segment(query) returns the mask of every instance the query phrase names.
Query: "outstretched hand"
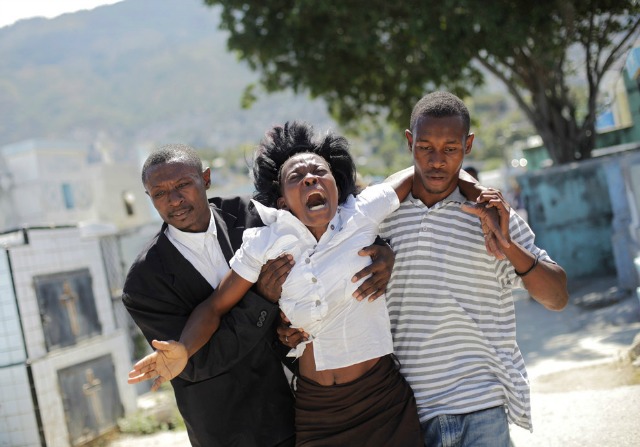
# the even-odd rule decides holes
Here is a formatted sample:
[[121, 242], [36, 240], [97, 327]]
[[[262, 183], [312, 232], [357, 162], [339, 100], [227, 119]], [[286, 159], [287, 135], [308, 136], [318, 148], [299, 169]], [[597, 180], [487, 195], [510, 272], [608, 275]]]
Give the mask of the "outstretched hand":
[[181, 343], [174, 341], [164, 341], [152, 340], [152, 346], [157, 350], [153, 353], [148, 355], [137, 362], [129, 373], [128, 383], [133, 384], [147, 380], [154, 379], [151, 390], [156, 391], [163, 383], [172, 379], [180, 374], [185, 367], [189, 357], [185, 346]]
[[511, 241], [509, 230], [509, 221], [510, 207], [499, 190], [493, 189], [488, 189], [480, 193], [476, 204], [462, 204], [461, 209], [467, 213], [475, 215], [480, 219], [483, 233], [485, 238], [485, 245], [488, 253], [499, 259], [506, 259], [501, 248], [509, 248]]

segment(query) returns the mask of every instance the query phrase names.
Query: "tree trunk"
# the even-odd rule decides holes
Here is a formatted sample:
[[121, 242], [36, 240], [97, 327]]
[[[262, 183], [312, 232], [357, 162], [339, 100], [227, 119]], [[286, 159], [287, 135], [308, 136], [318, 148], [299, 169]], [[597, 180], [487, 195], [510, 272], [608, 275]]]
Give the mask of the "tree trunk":
[[533, 123], [540, 135], [554, 165], [558, 165], [587, 159], [591, 157], [591, 152], [595, 143], [595, 131], [593, 125], [579, 126], [573, 113], [569, 112], [571, 105], [543, 93], [535, 92], [533, 96], [533, 112], [532, 117]]

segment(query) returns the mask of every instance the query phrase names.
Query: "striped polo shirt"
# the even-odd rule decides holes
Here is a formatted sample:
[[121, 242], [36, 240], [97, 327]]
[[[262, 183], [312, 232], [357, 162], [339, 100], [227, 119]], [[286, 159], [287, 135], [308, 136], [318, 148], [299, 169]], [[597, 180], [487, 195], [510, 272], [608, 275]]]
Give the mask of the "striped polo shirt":
[[[524, 362], [516, 341], [516, 323], [512, 289], [524, 286], [508, 260], [497, 260], [486, 252], [481, 226], [478, 218], [461, 210], [460, 205], [466, 200], [457, 189], [450, 196], [430, 208], [411, 195], [380, 225], [380, 236], [388, 240], [396, 255], [394, 270], [387, 291], [387, 303], [390, 316], [395, 352], [401, 362], [401, 371], [412, 387], [416, 398], [421, 423], [441, 414], [463, 414], [502, 405], [506, 405], [509, 421], [531, 430], [529, 384]], [[510, 237], [542, 260], [550, 260], [547, 253], [534, 245], [534, 234], [525, 222], [512, 210], [510, 218]]]

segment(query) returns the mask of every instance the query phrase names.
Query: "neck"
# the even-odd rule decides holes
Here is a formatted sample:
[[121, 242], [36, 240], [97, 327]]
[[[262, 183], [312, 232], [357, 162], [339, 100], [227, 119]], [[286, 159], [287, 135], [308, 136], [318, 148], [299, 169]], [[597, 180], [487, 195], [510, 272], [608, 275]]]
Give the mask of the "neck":
[[308, 229], [317, 241], [319, 241], [322, 236], [326, 231], [328, 227], [328, 224], [323, 227], [309, 227], [307, 226]]
[[457, 183], [453, 185], [453, 187], [446, 190], [442, 192], [433, 191], [429, 191], [423, 188], [418, 188], [414, 182], [414, 186], [412, 189], [412, 195], [422, 201], [427, 207], [431, 207], [437, 203], [443, 200], [451, 194], [457, 187]]

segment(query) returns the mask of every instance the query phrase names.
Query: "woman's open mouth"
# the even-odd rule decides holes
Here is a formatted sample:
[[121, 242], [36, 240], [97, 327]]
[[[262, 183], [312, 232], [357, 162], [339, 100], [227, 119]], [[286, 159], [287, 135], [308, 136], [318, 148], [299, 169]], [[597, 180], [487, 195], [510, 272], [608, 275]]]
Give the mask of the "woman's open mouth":
[[323, 208], [327, 205], [327, 201], [323, 194], [319, 192], [313, 192], [307, 197], [306, 204], [307, 208], [311, 211], [319, 210]]

